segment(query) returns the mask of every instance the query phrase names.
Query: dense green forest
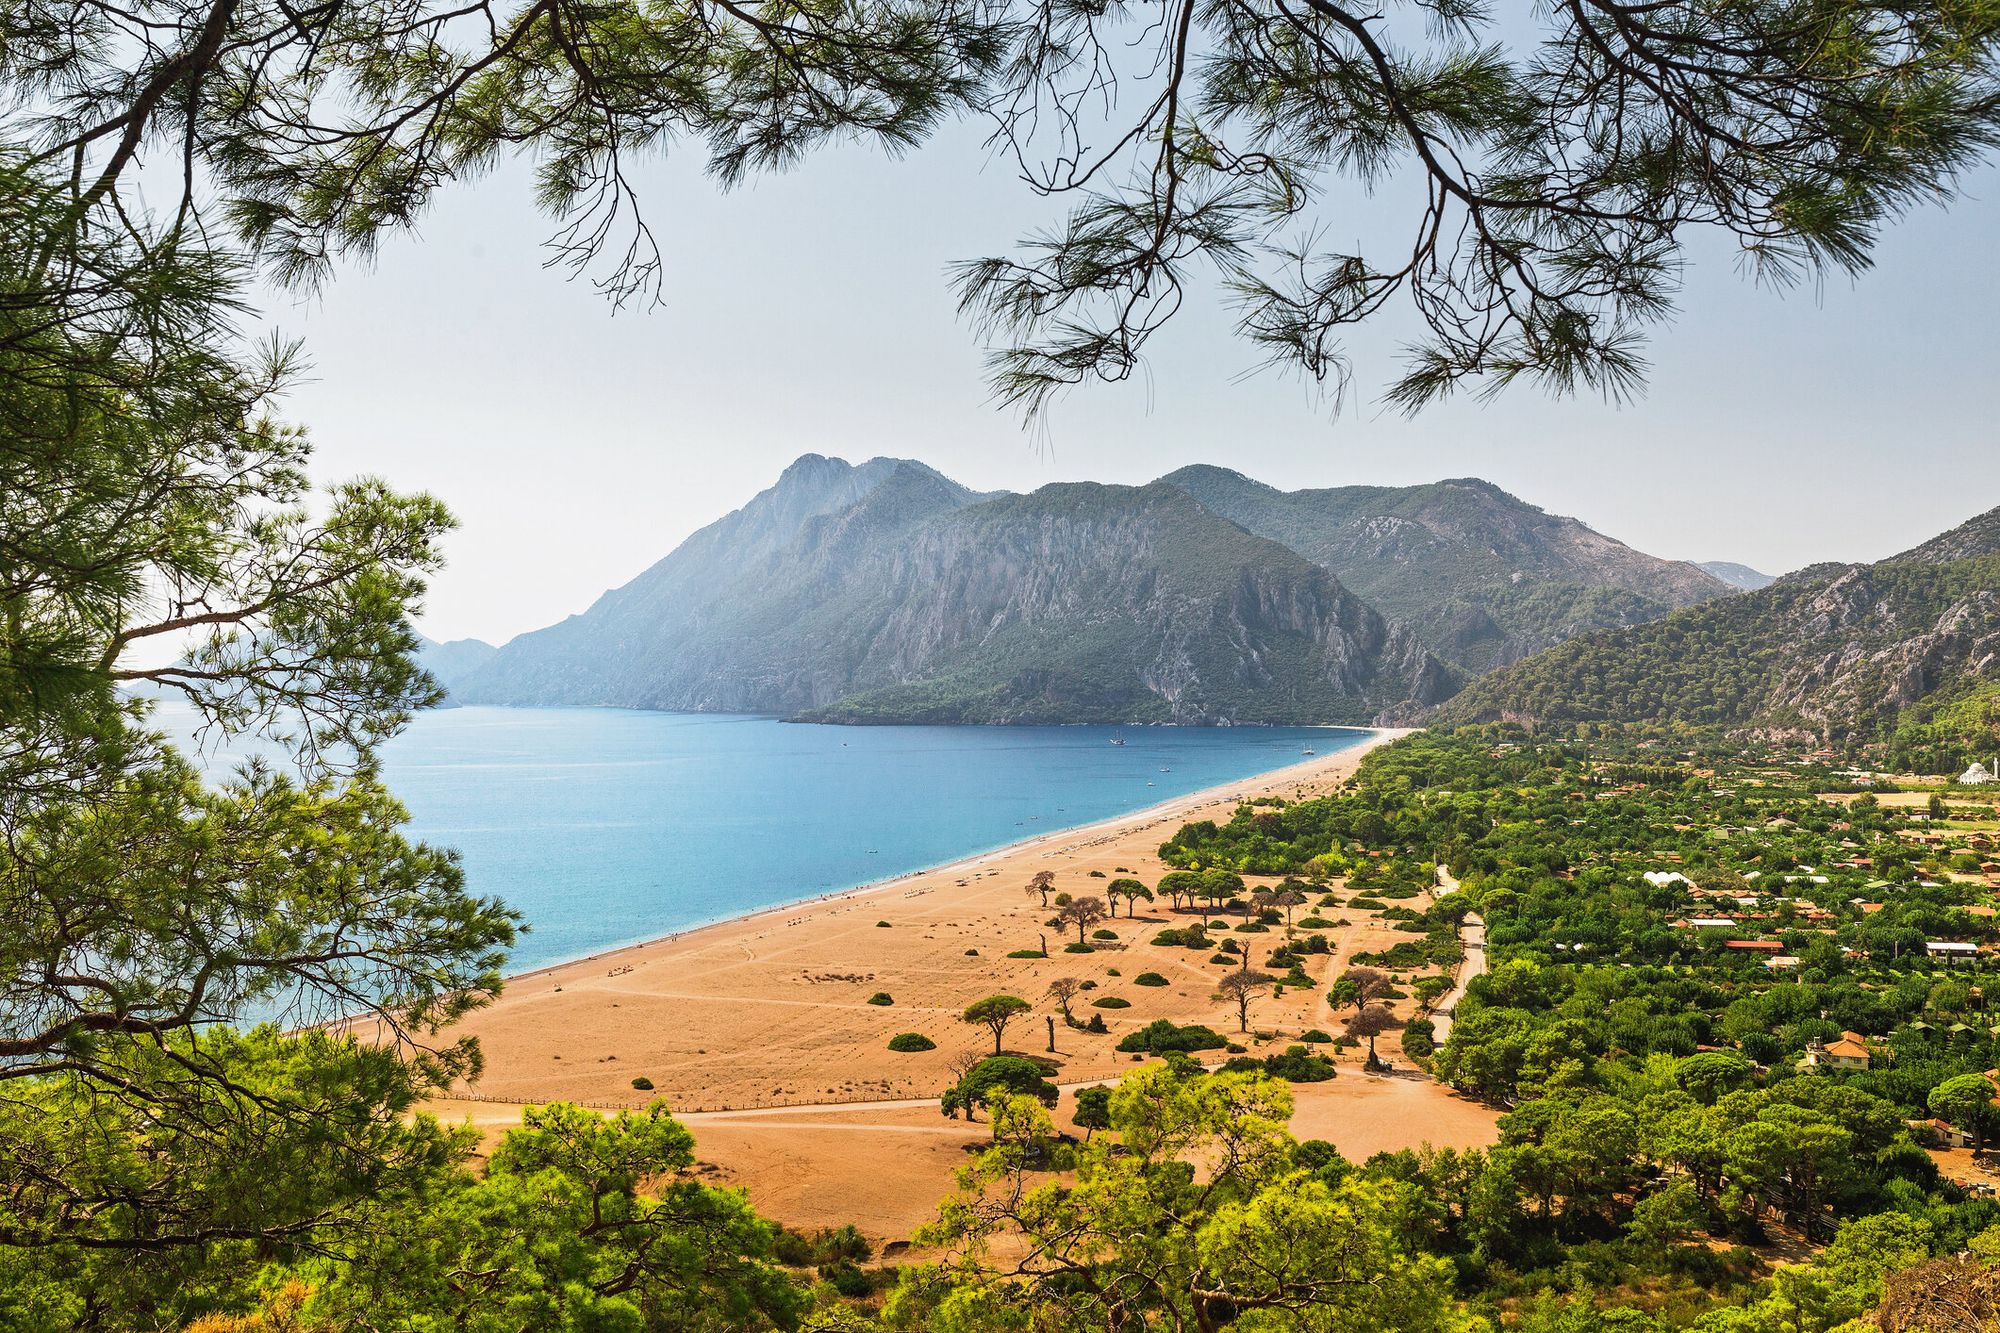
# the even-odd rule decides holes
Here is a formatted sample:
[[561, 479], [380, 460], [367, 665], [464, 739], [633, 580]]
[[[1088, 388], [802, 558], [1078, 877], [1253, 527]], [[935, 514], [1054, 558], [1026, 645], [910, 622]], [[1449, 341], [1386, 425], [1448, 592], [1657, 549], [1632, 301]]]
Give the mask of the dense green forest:
[[[1995, 1204], [1945, 1182], [1917, 1140], [1937, 1142], [1926, 1122], [1940, 1115], [1981, 1136], [1999, 1128], [1987, 1077], [2000, 1054], [1977, 974], [1928, 960], [1926, 941], [1993, 942], [1992, 871], [1989, 806], [1967, 807], [1985, 821], [1958, 835], [1928, 807], [1890, 809], [1828, 770], [1735, 764], [1653, 742], [1542, 743], [1515, 729], [1419, 735], [1369, 757], [1351, 791], [1330, 800], [1242, 809], [1228, 825], [1188, 825], [1163, 850], [1178, 861], [1280, 874], [1349, 865], [1434, 862], [1451, 867], [1464, 886], [1438, 907], [1484, 915], [1493, 969], [1473, 982], [1447, 1042], [1427, 1058], [1432, 1075], [1510, 1110], [1494, 1151], [1361, 1164], [1415, 1181], [1445, 1216], [1428, 1242], [1449, 1255], [1474, 1308], [1495, 1299], [1624, 1306], [1618, 1328], [1831, 1328], [1858, 1313], [1878, 1286], [1871, 1276], [1844, 1295], [1825, 1289], [1797, 1311], [1796, 1274], [1772, 1283], [1752, 1256], [1781, 1229], [1830, 1244], [1818, 1266], [1857, 1252], [1897, 1253], [1889, 1269], [1960, 1251], [2000, 1220]], [[1809, 1065], [1808, 1048], [1840, 1040], [1846, 1030], [1865, 1038], [1866, 1068]], [[1741, 938], [1771, 942], [1772, 952], [1731, 947]], [[1708, 916], [1731, 920], [1726, 930], [1690, 926]]]

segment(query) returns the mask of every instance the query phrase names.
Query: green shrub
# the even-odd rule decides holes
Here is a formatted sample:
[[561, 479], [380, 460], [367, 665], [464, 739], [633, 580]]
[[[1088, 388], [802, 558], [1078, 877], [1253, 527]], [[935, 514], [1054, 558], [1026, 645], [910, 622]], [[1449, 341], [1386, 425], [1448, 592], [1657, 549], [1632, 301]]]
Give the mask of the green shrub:
[[819, 1277], [832, 1285], [841, 1296], [852, 1298], [864, 1297], [873, 1293], [875, 1283], [870, 1274], [850, 1261], [840, 1260], [833, 1263], [820, 1265], [817, 1270]]
[[1094, 948], [1089, 943], [1073, 942], [1065, 946], [1064, 952], [1071, 954], [1084, 954], [1096, 952]]
[[1166, 977], [1156, 972], [1147, 971], [1134, 978], [1134, 985], [1150, 987], [1165, 987], [1171, 984]]
[[645, 1091], [653, 1090], [654, 1085], [650, 1078], [642, 1075], [631, 1079], [631, 1086], [635, 1089]]
[[876, 926], [879, 928], [892, 928], [892, 923], [885, 919], [876, 921]]
[[1334, 1040], [1331, 1036], [1322, 1030], [1316, 1029], [1311, 1029], [1300, 1035], [1300, 1041], [1305, 1043], [1322, 1044], [1329, 1044]]
[[1091, 1001], [1094, 1007], [1102, 1009], [1122, 1009], [1131, 1007], [1130, 1001], [1118, 996], [1107, 996]]
[[1093, 1014], [1085, 1029], [1088, 1032], [1095, 1034], [1105, 1034], [1109, 1031], [1102, 1014]]
[[1119, 938], [1117, 931], [1106, 929], [1100, 929], [1092, 932], [1091, 938], [1101, 940], [1115, 940]]
[[1327, 919], [1314, 915], [1299, 920], [1298, 927], [1305, 929], [1325, 929], [1331, 927], [1333, 923]]
[[1060, 1090], [1046, 1078], [1048, 1067], [1037, 1061], [1020, 1057], [1004, 1056], [987, 1057], [965, 1074], [963, 1078], [941, 1098], [941, 1110], [948, 1115], [956, 1115], [986, 1105], [993, 1094], [1000, 1091], [1034, 1096], [1048, 1106], [1055, 1106]]
[[1250, 921], [1238, 925], [1233, 929], [1239, 933], [1268, 933], [1270, 927], [1259, 921]]
[[1114, 967], [1108, 967], [1105, 974], [1110, 977], [1118, 977], [1122, 976], [1122, 971]]
[[1199, 1024], [1180, 1026], [1167, 1019], [1158, 1019], [1143, 1029], [1130, 1033], [1119, 1042], [1117, 1049], [1123, 1052], [1151, 1052], [1156, 1054], [1221, 1049], [1228, 1044], [1223, 1037], [1205, 1026]]
[[1326, 1081], [1336, 1077], [1335, 1063], [1327, 1057], [1312, 1053], [1306, 1045], [1292, 1045], [1283, 1054], [1267, 1057], [1263, 1062], [1264, 1071], [1273, 1076], [1294, 1083], [1308, 1083]]
[[1046, 958], [1047, 954], [1043, 951], [1038, 949], [1023, 949], [1010, 952], [1007, 957], [1013, 959], [1039, 959]]
[[888, 1042], [888, 1049], [894, 1052], [905, 1053], [923, 1052], [935, 1049], [936, 1043], [925, 1035], [917, 1032], [905, 1032], [894, 1035]]
[[869, 997], [866, 1003], [877, 1006], [888, 1006], [894, 1003], [892, 996], [886, 992], [877, 992]]

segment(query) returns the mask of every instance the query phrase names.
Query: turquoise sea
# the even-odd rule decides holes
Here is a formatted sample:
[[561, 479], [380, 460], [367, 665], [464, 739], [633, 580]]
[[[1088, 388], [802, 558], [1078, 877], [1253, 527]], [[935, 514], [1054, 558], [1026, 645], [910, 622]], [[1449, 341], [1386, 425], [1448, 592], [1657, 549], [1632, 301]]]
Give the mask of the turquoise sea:
[[384, 750], [384, 777], [410, 809], [417, 836], [459, 849], [473, 890], [502, 898], [525, 915], [531, 929], [516, 946], [509, 970], [524, 970], [947, 862], [1046, 832], [1089, 823], [1298, 762], [1307, 747], [1323, 755], [1361, 743], [1368, 732], [1341, 728], [843, 727], [784, 723], [770, 718], [586, 709], [457, 708], [423, 714]]

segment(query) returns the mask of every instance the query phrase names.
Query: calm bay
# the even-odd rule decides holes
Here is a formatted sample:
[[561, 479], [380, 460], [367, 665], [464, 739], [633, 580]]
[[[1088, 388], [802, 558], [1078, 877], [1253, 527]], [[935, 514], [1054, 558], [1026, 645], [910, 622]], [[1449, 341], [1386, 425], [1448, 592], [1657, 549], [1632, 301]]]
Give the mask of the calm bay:
[[1327, 755], [1360, 743], [1369, 733], [1346, 728], [988, 727], [841, 727], [786, 723], [761, 717], [590, 709], [460, 708], [426, 713], [384, 750], [384, 777], [409, 807], [416, 836], [460, 850], [472, 889], [502, 898], [525, 915], [531, 929], [515, 947], [509, 968], [525, 970], [978, 854], [1015, 841], [1136, 811], [1168, 799], [1297, 763], [1306, 749]]

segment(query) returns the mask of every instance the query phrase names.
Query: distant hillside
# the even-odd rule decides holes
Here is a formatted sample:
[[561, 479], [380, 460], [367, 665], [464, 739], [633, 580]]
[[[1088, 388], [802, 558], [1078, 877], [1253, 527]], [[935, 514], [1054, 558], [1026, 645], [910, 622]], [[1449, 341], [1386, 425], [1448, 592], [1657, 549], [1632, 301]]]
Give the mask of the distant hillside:
[[1575, 519], [1551, 515], [1482, 480], [1461, 479], [1408, 487], [1350, 487], [1284, 492], [1224, 468], [1195, 465], [1162, 478], [1211, 510], [1330, 569], [1342, 583], [1386, 615], [1409, 622], [1438, 655], [1476, 671], [1489, 670], [1592, 630], [1652, 621], [1681, 606], [1724, 595], [1731, 587], [1692, 564], [1654, 558], [1598, 533]]
[[498, 651], [495, 646], [475, 638], [438, 642], [419, 635], [420, 643], [415, 660], [449, 692], [455, 681], [485, 665]]
[[705, 530], [582, 615], [513, 641], [456, 687], [463, 701], [514, 704], [580, 703], [691, 710], [764, 712], [845, 721], [1034, 722], [1354, 722], [1447, 696], [1458, 680], [1407, 631], [1385, 621], [1323, 568], [1206, 511], [1173, 486], [1054, 485], [1025, 496], [982, 497], [914, 461], [878, 459], [859, 466], [807, 455], [749, 504]]
[[1591, 720], [1681, 723], [1807, 736], [1835, 746], [1879, 745], [1898, 757], [1939, 772], [2000, 741], [2000, 509], [1901, 556], [1874, 565], [1820, 566], [1788, 576], [1764, 589], [1680, 611], [1654, 624], [1593, 635], [1556, 647], [1479, 681], [1440, 711], [1449, 720], [1510, 719], [1560, 724]]
[[1746, 591], [1754, 591], [1768, 586], [1775, 581], [1774, 576], [1768, 575], [1743, 564], [1725, 561], [1697, 562], [1697, 567], [1734, 588]]

